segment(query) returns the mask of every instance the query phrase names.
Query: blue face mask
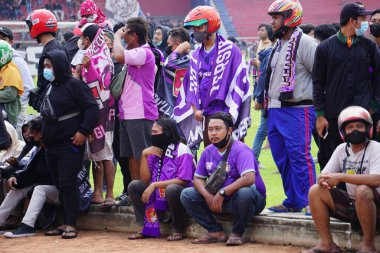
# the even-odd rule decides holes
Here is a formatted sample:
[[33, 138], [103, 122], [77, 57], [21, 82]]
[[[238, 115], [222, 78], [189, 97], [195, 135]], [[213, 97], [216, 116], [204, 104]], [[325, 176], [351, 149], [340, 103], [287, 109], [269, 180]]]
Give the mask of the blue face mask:
[[126, 49], [128, 45], [123, 37], [121, 40], [121, 43], [124, 49]]
[[359, 23], [361, 24], [361, 25], [359, 29], [355, 28], [355, 32], [357, 37], [364, 36], [364, 35], [367, 30], [369, 26], [369, 25], [368, 21], [364, 21]]
[[52, 70], [50, 69], [44, 68], [43, 73], [44, 78], [49, 81], [51, 82], [55, 80], [55, 77]]

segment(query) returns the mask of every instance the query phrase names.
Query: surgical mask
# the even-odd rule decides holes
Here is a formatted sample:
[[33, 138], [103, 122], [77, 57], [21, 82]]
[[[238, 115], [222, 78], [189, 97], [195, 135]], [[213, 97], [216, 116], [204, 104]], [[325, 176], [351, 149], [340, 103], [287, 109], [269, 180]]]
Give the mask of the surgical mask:
[[192, 35], [195, 40], [199, 43], [203, 43], [206, 39], [207, 35], [207, 32], [206, 31], [202, 32], [201, 32], [194, 30]]
[[161, 46], [162, 42], [162, 41], [158, 42], [153, 44], [157, 47]]
[[167, 135], [163, 133], [161, 134], [151, 135], [151, 139], [152, 145], [157, 147], [165, 151], [170, 144], [170, 141]]
[[89, 16], [86, 18], [86, 20], [87, 22], [92, 23], [96, 20], [98, 16], [96, 15], [98, 14], [93, 14]]
[[361, 24], [361, 25], [359, 29], [355, 28], [355, 32], [357, 37], [364, 36], [364, 35], [367, 30], [369, 26], [369, 25], [368, 21], [364, 21], [359, 23]]
[[219, 149], [221, 149], [225, 147], [226, 147], [226, 146], [228, 142], [231, 137], [231, 135], [227, 134], [226, 134], [225, 138], [219, 142], [217, 143], [213, 143], [213, 145]]
[[346, 138], [346, 142], [353, 144], [358, 144], [366, 142], [369, 139], [368, 134], [367, 132], [363, 132], [358, 130], [353, 130], [351, 133], [347, 134], [346, 135], [345, 140]]
[[50, 69], [44, 68], [43, 73], [44, 78], [49, 81], [51, 82], [55, 80], [55, 77], [52, 70]]
[[370, 33], [376, 38], [380, 37], [380, 23], [377, 23], [370, 25]]
[[77, 43], [78, 47], [80, 50], [84, 50], [85, 49], [85, 45], [81, 44], [83, 43], [83, 39], [80, 38]]

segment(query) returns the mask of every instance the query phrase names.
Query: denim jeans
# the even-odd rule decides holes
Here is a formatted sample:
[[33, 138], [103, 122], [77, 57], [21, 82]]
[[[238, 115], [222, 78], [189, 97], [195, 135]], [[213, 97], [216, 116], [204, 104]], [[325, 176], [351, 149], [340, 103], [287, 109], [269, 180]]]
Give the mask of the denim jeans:
[[252, 148], [252, 150], [257, 161], [259, 160], [259, 158], [261, 151], [262, 146], [265, 139], [267, 135], [268, 130], [267, 123], [267, 118], [263, 117], [264, 113], [264, 112], [262, 109], [261, 112], [260, 124], [257, 131]]
[[[267, 200], [258, 192], [255, 185], [251, 185], [253, 186], [241, 188], [232, 195], [230, 199], [223, 203], [223, 213], [232, 213], [233, 217], [233, 225], [232, 232], [239, 235], [243, 234], [246, 226], [253, 216], [259, 214], [264, 208]], [[223, 231], [221, 224], [217, 222], [212, 212], [209, 208], [205, 199], [194, 187], [183, 189], [181, 196], [181, 201], [187, 212], [203, 227], [209, 232], [216, 232]]]

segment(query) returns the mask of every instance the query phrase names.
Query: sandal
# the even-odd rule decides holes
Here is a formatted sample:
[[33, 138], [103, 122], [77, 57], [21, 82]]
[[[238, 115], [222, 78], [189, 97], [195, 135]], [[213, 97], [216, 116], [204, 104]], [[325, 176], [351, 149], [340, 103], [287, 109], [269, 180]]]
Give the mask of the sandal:
[[45, 236], [59, 236], [63, 234], [64, 230], [65, 229], [55, 228], [51, 228], [44, 232]]
[[192, 241], [191, 243], [196, 244], [209, 244], [213, 243], [226, 242], [227, 238], [225, 235], [223, 238], [217, 238], [210, 235], [205, 235]]
[[135, 233], [127, 237], [129, 240], [134, 240], [143, 239], [150, 238], [144, 235], [140, 232], [136, 232], [138, 233]]
[[246, 240], [245, 241], [242, 237], [238, 237], [232, 238], [231, 237], [227, 240], [226, 245], [227, 246], [239, 246], [244, 244]]
[[114, 199], [107, 199], [101, 204], [101, 208], [104, 209], [109, 208], [115, 205], [116, 203]]
[[303, 210], [301, 209], [291, 208], [285, 207], [285, 206], [281, 204], [282, 205], [273, 206], [268, 208], [268, 210], [269, 210], [276, 213], [293, 213], [300, 212]]
[[62, 234], [62, 239], [73, 239], [77, 237], [78, 233], [76, 230], [64, 230]]
[[333, 251], [326, 251], [316, 248], [311, 248], [305, 251], [301, 251], [301, 253], [337, 253], [341, 252], [340, 248], [335, 244], [336, 249]]
[[186, 238], [187, 238], [186, 234], [182, 233], [173, 233], [167, 237], [167, 241], [177, 241], [182, 240]]

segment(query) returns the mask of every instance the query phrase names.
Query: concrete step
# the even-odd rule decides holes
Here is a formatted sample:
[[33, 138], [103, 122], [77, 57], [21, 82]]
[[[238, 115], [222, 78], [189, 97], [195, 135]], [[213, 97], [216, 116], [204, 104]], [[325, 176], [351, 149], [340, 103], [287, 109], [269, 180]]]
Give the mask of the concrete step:
[[[318, 242], [319, 238], [312, 219], [310, 216], [306, 216], [302, 213], [284, 214], [276, 214], [265, 209], [259, 216], [255, 216], [248, 225], [244, 236], [251, 241], [269, 244], [284, 245], [291, 245], [305, 247], [312, 247]], [[138, 228], [136, 224], [132, 207], [113, 207], [106, 209], [101, 209], [99, 205], [94, 205], [90, 207], [89, 213], [81, 214], [78, 220], [78, 228], [86, 230], [104, 230], [124, 232], [136, 232]], [[331, 229], [334, 240], [341, 249], [352, 250], [358, 250], [363, 237], [358, 233], [352, 231], [350, 224], [333, 219], [331, 221]], [[189, 219], [186, 232], [189, 237], [198, 237], [207, 232], [193, 220]], [[221, 223], [227, 233], [231, 233], [232, 223], [232, 216], [228, 215], [217, 215], [217, 218]], [[171, 228], [170, 224], [160, 224], [162, 234], [171, 234]], [[380, 249], [380, 234], [375, 237], [376, 247]]]

